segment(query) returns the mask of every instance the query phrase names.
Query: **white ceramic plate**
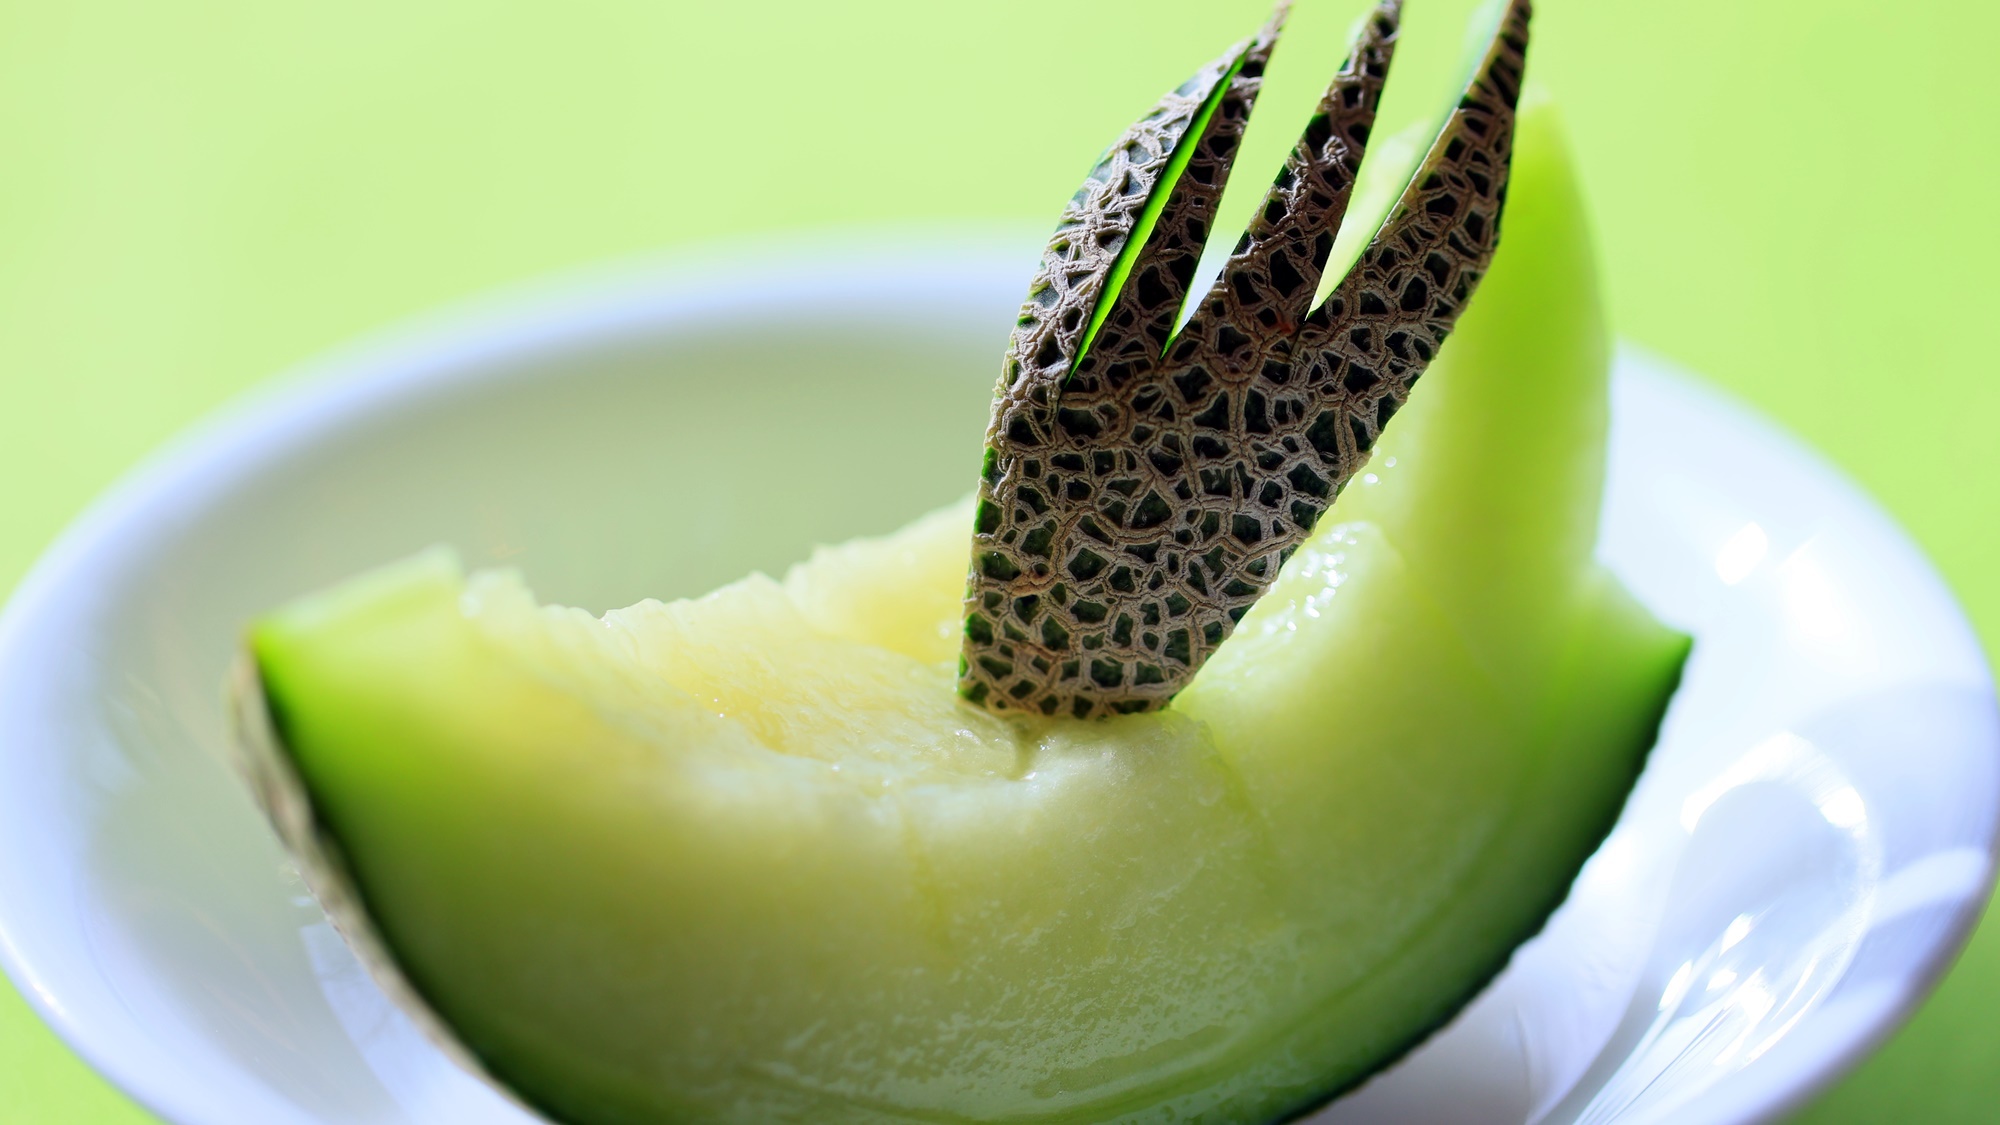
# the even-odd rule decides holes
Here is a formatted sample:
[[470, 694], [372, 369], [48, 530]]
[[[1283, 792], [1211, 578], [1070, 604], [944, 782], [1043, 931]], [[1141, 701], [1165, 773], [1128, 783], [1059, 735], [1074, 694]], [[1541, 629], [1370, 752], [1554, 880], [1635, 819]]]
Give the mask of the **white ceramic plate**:
[[[777, 571], [817, 543], [882, 531], [967, 489], [998, 358], [1040, 238], [935, 232], [775, 246], [624, 271], [496, 302], [331, 358], [177, 441], [94, 506], [38, 564], [0, 618], [0, 950], [9, 972], [52, 1025], [108, 1077], [167, 1119], [184, 1125], [521, 1122], [525, 1116], [452, 1066], [389, 1007], [338, 940], [223, 762], [222, 675], [244, 621], [289, 597], [442, 540], [474, 562], [519, 565], [543, 597], [595, 609], [705, 590], [753, 568]], [[1883, 1039], [1925, 995], [1963, 943], [1992, 879], [2000, 733], [1988, 672], [1972, 634], [1934, 573], [1890, 521], [1822, 462], [1765, 424], [1651, 359], [1621, 354], [1602, 554], [1655, 612], [1698, 637], [1685, 682], [1631, 805], [1564, 908], [1471, 1009], [1402, 1065], [1323, 1113], [1325, 1122], [1760, 1121], [1800, 1103]]]

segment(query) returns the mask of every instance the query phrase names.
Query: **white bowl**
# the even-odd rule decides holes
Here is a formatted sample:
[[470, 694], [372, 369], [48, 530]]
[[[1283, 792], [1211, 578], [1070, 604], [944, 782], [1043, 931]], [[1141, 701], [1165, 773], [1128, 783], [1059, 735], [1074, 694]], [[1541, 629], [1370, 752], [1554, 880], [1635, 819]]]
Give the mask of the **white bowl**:
[[[520, 565], [543, 597], [593, 608], [702, 591], [753, 568], [778, 570], [817, 543], [886, 529], [969, 488], [993, 377], [1039, 238], [938, 232], [827, 239], [636, 268], [494, 302], [338, 355], [181, 438], [102, 499], [42, 559], [0, 618], [0, 955], [42, 1016], [109, 1078], [162, 1116], [185, 1125], [520, 1122], [527, 1116], [449, 1063], [388, 1005], [330, 928], [224, 761], [223, 674], [244, 621], [289, 597], [442, 540], [474, 562]], [[1620, 354], [1602, 554], [1654, 611], [1698, 638], [1660, 744], [1619, 824], [1549, 926], [1450, 1029], [1315, 1121], [1761, 1121], [1794, 1107], [1879, 1043], [1922, 999], [1966, 939], [1993, 876], [2000, 723], [1981, 651], [1941, 582], [1892, 523], [1825, 464], [1766, 424], [1647, 357]]]

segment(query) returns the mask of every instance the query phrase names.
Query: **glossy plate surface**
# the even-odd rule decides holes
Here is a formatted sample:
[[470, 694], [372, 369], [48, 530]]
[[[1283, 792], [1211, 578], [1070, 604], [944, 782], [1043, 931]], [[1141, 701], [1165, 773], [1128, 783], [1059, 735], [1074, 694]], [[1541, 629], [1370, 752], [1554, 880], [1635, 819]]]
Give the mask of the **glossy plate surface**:
[[[94, 1064], [154, 1111], [180, 1125], [447, 1125], [531, 1120], [449, 1063], [382, 999], [327, 923], [223, 762], [222, 678], [244, 621], [287, 598], [442, 540], [474, 563], [520, 566], [542, 598], [602, 610], [641, 599], [695, 594], [756, 568], [776, 572], [818, 543], [885, 531], [969, 488], [993, 376], [1040, 234], [936, 232], [810, 242], [625, 269], [493, 301], [326, 359], [182, 437], [102, 499], [43, 558], [0, 617], [0, 959], [42, 1014]], [[1655, 612], [1698, 638], [1684, 686], [1632, 803], [1549, 927], [1451, 1028], [1315, 1122], [1768, 1121], [1828, 1083], [1905, 1019], [1961, 947], [1992, 883], [2000, 737], [1990, 677], [1973, 635], [1938, 578], [1899, 530], [1835, 471], [1767, 424], [1642, 354], [1619, 356], [1602, 555]]]

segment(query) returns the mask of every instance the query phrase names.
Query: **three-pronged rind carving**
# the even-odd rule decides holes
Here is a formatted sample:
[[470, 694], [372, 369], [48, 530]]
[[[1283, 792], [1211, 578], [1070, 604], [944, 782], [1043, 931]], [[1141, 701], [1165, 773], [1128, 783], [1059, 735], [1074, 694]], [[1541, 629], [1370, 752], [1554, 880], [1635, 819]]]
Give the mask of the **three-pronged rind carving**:
[[[1351, 192], [1395, 46], [1401, 0], [1384, 0], [1363, 24], [1350, 55], [1214, 288], [1178, 335], [1172, 329], [1283, 13], [1248, 44], [1210, 66], [1131, 130], [1066, 210], [1011, 344], [987, 437], [967, 594], [961, 694], [994, 710], [1091, 717], [1158, 708], [1179, 691], [1260, 596], [1355, 471], [1461, 312], [1496, 248], [1528, 28], [1527, 0], [1511, 3], [1467, 90], [1380, 230], [1324, 305], [1309, 309]], [[1125, 284], [1107, 294], [1107, 282], [1153, 191], [1167, 191], [1152, 236], [1134, 250]], [[1163, 184], [1176, 142], [1196, 145], [1180, 178]]]

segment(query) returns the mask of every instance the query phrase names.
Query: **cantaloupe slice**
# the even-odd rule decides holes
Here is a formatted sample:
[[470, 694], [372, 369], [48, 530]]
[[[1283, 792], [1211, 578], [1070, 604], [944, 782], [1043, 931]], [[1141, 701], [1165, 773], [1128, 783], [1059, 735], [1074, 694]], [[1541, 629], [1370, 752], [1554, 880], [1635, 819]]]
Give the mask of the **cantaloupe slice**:
[[463, 574], [447, 555], [426, 555], [299, 602], [255, 624], [250, 643], [271, 733], [255, 742], [275, 801], [309, 813], [299, 840], [330, 896], [359, 906], [400, 974], [485, 1071], [557, 1120], [579, 1123], [1270, 1121], [1311, 1106], [1377, 1070], [1453, 1014], [1542, 923], [1620, 811], [1675, 685], [1689, 642], [1653, 621], [1592, 558], [1606, 430], [1607, 353], [1586, 229], [1553, 111], [1533, 105], [1521, 115], [1505, 240], [1477, 300], [1356, 483], [1187, 689], [1164, 711], [1097, 721], [994, 716], [954, 694], [969, 504], [924, 517], [895, 535], [822, 550], [780, 581], [754, 575], [698, 600], [643, 604], [598, 617], [535, 603], [517, 574]]

